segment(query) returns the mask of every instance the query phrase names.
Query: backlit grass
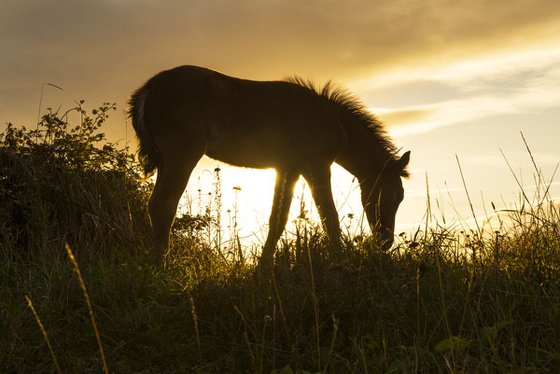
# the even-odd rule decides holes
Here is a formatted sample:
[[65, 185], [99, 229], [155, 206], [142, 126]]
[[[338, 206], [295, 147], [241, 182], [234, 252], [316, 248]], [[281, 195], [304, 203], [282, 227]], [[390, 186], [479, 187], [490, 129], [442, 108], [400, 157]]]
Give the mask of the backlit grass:
[[[150, 266], [151, 235], [145, 207], [151, 186], [140, 181], [136, 165], [126, 150], [105, 144], [98, 130], [113, 106], [106, 105], [90, 114], [76, 107], [83, 120], [73, 128], [57, 112], [44, 116], [38, 132], [10, 127], [0, 139], [0, 372], [103, 372], [105, 359], [108, 371], [118, 373], [143, 372], [278, 372], [554, 372], [560, 365], [560, 210], [546, 193], [548, 183], [542, 182], [537, 200], [528, 197], [521, 208], [499, 213], [504, 223], [497, 229], [459, 232], [440, 226], [432, 215], [422, 231], [401, 236], [393, 250], [384, 252], [368, 238], [348, 235], [343, 249], [332, 250], [317, 227], [303, 219], [298, 234], [280, 243], [271, 277], [257, 277], [252, 256], [220, 251], [207, 240], [208, 217], [185, 217], [177, 222], [163, 272]], [[68, 243], [76, 262], [70, 261], [64, 244]]]

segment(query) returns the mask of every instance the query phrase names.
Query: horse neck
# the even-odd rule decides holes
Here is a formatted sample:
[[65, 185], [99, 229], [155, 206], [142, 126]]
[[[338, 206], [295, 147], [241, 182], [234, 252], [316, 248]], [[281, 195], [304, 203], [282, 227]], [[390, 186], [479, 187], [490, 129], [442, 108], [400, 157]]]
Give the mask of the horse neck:
[[391, 156], [388, 151], [384, 148], [382, 140], [378, 139], [376, 134], [363, 123], [347, 115], [343, 117], [341, 122], [345, 128], [347, 137], [346, 147], [339, 155], [336, 162], [360, 180], [362, 180], [373, 175], [380, 175]]

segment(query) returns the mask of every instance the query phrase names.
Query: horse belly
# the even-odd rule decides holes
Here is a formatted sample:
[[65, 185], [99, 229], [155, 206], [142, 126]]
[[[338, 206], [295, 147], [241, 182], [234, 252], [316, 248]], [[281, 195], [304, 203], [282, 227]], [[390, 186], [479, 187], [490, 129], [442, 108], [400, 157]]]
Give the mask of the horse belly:
[[276, 167], [273, 154], [268, 150], [261, 147], [257, 147], [253, 144], [248, 142], [237, 142], [229, 144], [208, 144], [208, 146], [205, 154], [211, 158], [217, 160], [236, 166], [262, 169], [267, 168]]
[[317, 135], [312, 126], [291, 122], [297, 124], [296, 126], [275, 126], [271, 129], [267, 129], [267, 126], [263, 126], [259, 129], [251, 132], [230, 134], [224, 133], [220, 136], [210, 137], [205, 154], [212, 158], [237, 166], [256, 168], [298, 168], [310, 163], [328, 163], [333, 162], [340, 147], [339, 141], [341, 137], [325, 137], [325, 131]]
[[244, 167], [257, 168], [268, 168], [277, 166], [277, 156], [280, 145], [277, 141], [272, 140], [270, 136], [262, 132], [254, 131], [244, 133], [240, 133], [222, 130], [219, 134], [214, 131], [210, 135], [205, 154], [214, 159], [225, 162], [232, 165]]

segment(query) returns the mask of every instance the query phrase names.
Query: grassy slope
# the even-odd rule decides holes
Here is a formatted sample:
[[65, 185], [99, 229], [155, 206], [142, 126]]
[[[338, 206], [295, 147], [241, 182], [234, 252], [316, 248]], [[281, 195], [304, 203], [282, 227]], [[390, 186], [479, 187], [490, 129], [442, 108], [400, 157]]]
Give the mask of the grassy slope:
[[[217, 252], [196, 228], [176, 230], [164, 272], [148, 267], [150, 242], [145, 206], [149, 189], [140, 183], [126, 156], [113, 149], [100, 150], [92, 146], [100, 116], [92, 113], [89, 131], [73, 138], [58, 134], [59, 144], [44, 135], [39, 147], [23, 133], [1, 138], [0, 165], [0, 372], [55, 372], [54, 360], [24, 295], [30, 298], [52, 345], [52, 352], [63, 372], [99, 372], [104, 369], [83, 292], [63, 246], [66, 241], [73, 249], [90, 297], [110, 372], [269, 372], [284, 368], [283, 374], [298, 370], [336, 372], [470, 372], [553, 371], [560, 366], [560, 249], [558, 208], [547, 202], [531, 210], [532, 215], [512, 217], [520, 221], [515, 229], [482, 241], [476, 233], [456, 233], [442, 229], [418, 234], [414, 240], [402, 239], [397, 250], [384, 254], [368, 241], [350, 239], [342, 252], [334, 254], [312, 226], [303, 236], [280, 245], [273, 276], [269, 280], [255, 278], [252, 264]], [[45, 128], [54, 127], [56, 116], [44, 119]]]

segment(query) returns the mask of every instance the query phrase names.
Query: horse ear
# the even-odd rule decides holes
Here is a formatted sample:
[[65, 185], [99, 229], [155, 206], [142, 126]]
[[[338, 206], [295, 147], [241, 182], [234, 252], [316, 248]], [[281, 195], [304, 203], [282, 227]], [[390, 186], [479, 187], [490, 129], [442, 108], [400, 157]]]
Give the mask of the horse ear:
[[410, 151], [405, 152], [397, 162], [397, 166], [399, 170], [404, 171], [407, 166], [410, 160]]

